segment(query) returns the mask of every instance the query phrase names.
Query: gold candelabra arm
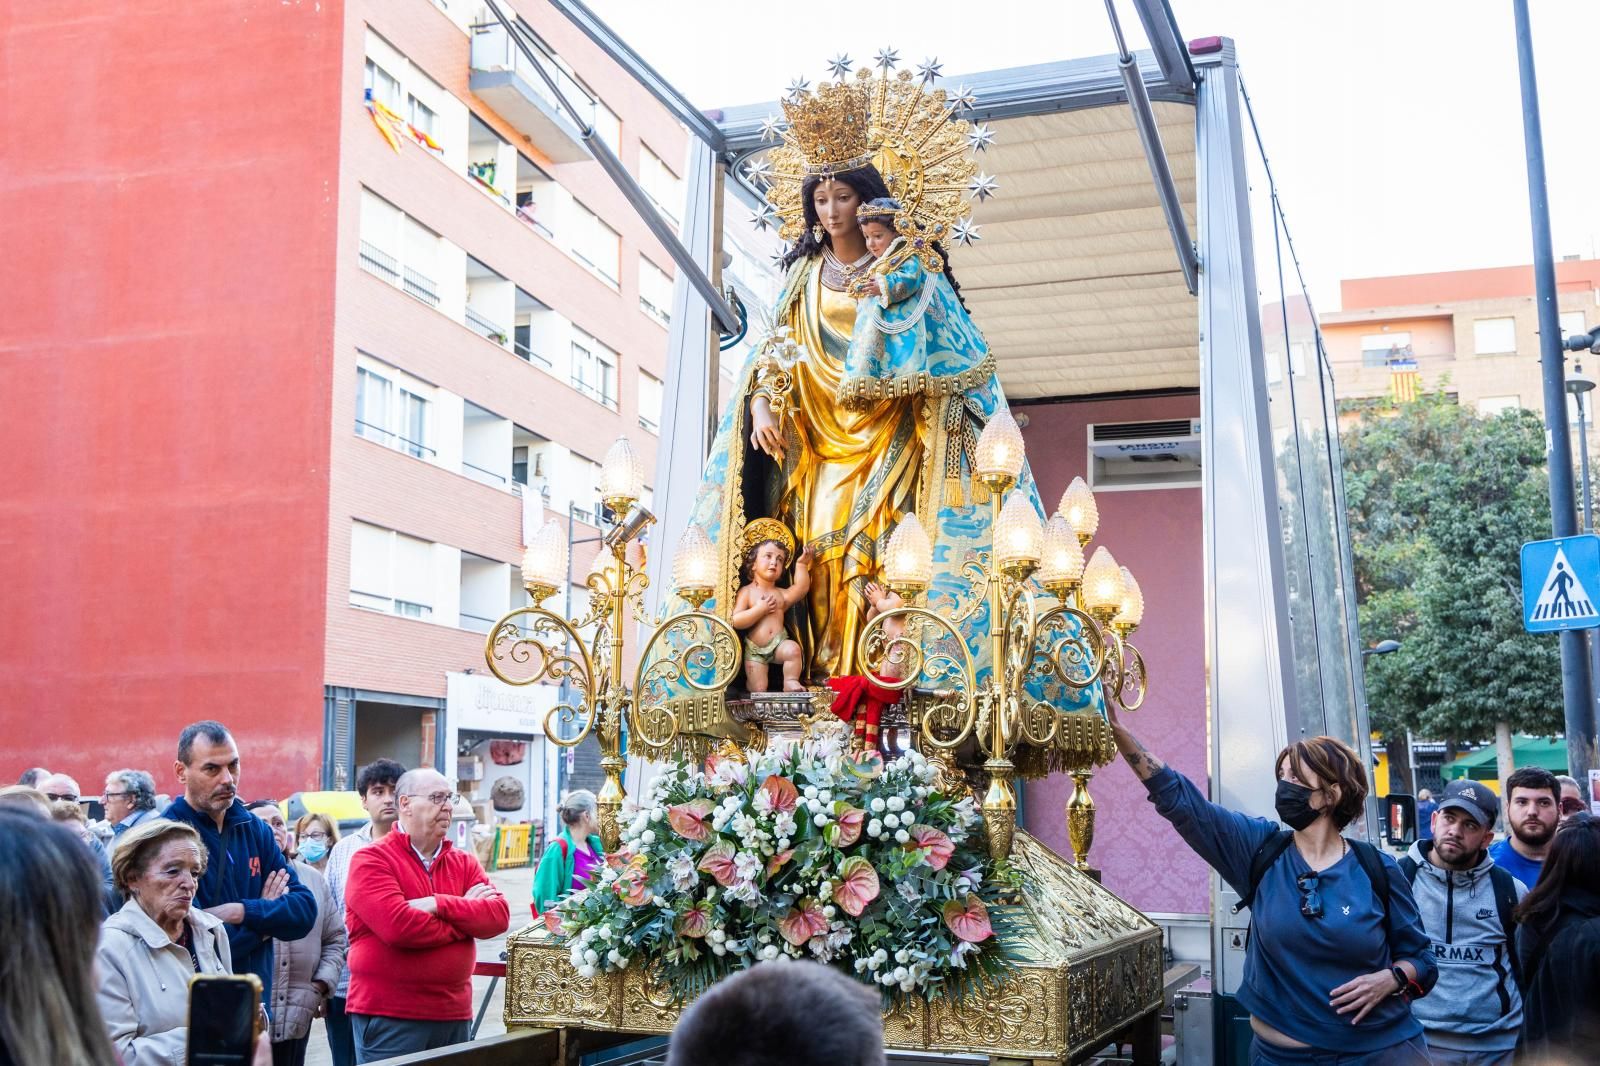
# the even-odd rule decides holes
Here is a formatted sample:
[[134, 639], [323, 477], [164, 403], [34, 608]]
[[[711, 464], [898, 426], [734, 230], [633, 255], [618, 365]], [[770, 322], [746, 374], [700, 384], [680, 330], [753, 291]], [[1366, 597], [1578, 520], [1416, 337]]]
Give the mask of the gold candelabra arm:
[[[697, 608], [669, 617], [654, 630], [641, 652], [634, 685], [634, 701], [630, 725], [633, 735], [646, 746], [659, 751], [671, 744], [678, 734], [681, 725], [669, 705], [670, 687], [680, 683], [700, 692], [721, 692], [735, 677], [741, 665], [739, 635], [726, 620]], [[654, 654], [661, 643], [665, 642], [664, 654]]]
[[961, 567], [961, 575], [968, 581], [971, 594], [965, 605], [955, 613], [951, 620], [959, 624], [973, 615], [988, 599], [991, 578], [990, 567], [991, 554], [986, 551], [978, 551], [975, 558], [968, 558]]
[[1148, 676], [1145, 662], [1139, 650], [1119, 634], [1113, 633], [1114, 647], [1115, 676], [1107, 679], [1105, 691], [1125, 711], [1136, 711], [1142, 706], [1148, 690]]
[[[544, 730], [552, 742], [564, 747], [575, 746], [588, 736], [595, 726], [596, 677], [593, 659], [573, 624], [543, 607], [531, 606], [511, 611], [496, 622], [485, 641], [485, 662], [496, 678], [512, 686], [524, 686], [545, 681], [569, 683], [579, 698], [575, 703], [559, 702], [545, 717]], [[584, 724], [575, 738], [563, 739], [561, 727], [580, 721]], [[528, 620], [525, 630], [522, 619]]]
[[1053, 675], [1064, 684], [1074, 689], [1084, 689], [1094, 684], [1108, 668], [1111, 649], [1107, 638], [1116, 639], [1116, 635], [1107, 631], [1089, 614], [1068, 603], [1061, 603], [1041, 615], [1035, 627], [1035, 636], [1029, 647], [1032, 675], [1042, 678]]
[[[930, 749], [953, 748], [964, 742], [973, 732], [977, 720], [976, 673], [969, 647], [952, 623], [934, 612], [919, 606], [905, 606], [881, 613], [864, 627], [858, 639], [857, 655], [865, 670], [881, 687], [897, 692], [916, 686], [936, 692], [935, 701], [921, 716], [921, 732]], [[925, 645], [931, 636], [929, 628], [946, 638], [956, 652], [939, 648], [929, 652]], [[941, 738], [937, 732], [952, 734]]]

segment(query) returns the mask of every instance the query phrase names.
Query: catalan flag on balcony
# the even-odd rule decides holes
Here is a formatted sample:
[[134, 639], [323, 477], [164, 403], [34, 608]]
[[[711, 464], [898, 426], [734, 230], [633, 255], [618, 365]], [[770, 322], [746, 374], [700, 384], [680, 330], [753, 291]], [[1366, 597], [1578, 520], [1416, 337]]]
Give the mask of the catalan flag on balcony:
[[1408, 403], [1416, 400], [1420, 389], [1420, 376], [1417, 362], [1412, 358], [1403, 358], [1389, 361], [1390, 377], [1390, 394], [1395, 403]]

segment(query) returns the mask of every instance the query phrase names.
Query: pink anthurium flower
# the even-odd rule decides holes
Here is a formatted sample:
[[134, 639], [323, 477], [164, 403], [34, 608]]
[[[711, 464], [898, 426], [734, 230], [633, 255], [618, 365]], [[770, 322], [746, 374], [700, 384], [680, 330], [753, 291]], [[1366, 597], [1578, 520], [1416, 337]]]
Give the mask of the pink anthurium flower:
[[703, 901], [696, 904], [678, 919], [678, 932], [681, 936], [695, 938], [702, 938], [708, 933], [710, 926], [710, 916], [711, 904]]
[[959, 940], [971, 943], [977, 943], [992, 937], [993, 931], [987, 910], [981, 899], [969, 893], [963, 901], [950, 900], [943, 906], [943, 920]]
[[790, 848], [777, 853], [770, 858], [766, 865], [766, 874], [769, 878], [775, 875], [794, 855], [794, 849]]
[[711, 832], [706, 820], [716, 808], [711, 799], [701, 797], [682, 804], [667, 807], [667, 820], [672, 829], [682, 838], [695, 842], [702, 842], [709, 838]]
[[835, 902], [853, 917], [859, 917], [865, 909], [880, 893], [880, 881], [876, 871], [868, 860], [858, 855], [847, 858], [840, 866], [841, 878], [834, 884], [832, 895]]
[[835, 804], [836, 831], [831, 842], [835, 847], [846, 848], [857, 842], [860, 838], [866, 821], [866, 811], [841, 801]]
[[735, 849], [731, 841], [719, 840], [704, 853], [697, 867], [700, 871], [708, 873], [721, 885], [725, 887], [733, 885], [738, 877], [734, 863]]
[[806, 897], [799, 901], [778, 924], [781, 935], [791, 944], [798, 947], [804, 944], [814, 936], [825, 933], [829, 926], [821, 904], [816, 898]]
[[776, 775], [771, 775], [766, 778], [761, 787], [768, 795], [773, 813], [792, 813], [796, 808], [799, 796], [798, 790], [794, 783], [786, 778]]
[[559, 913], [553, 908], [542, 912], [541, 917], [545, 926], [549, 932], [559, 936], [562, 932], [562, 926]]
[[909, 832], [913, 840], [905, 846], [920, 850], [928, 863], [936, 871], [944, 869], [954, 854], [955, 846], [949, 837], [942, 831], [931, 826], [918, 824], [912, 826]]

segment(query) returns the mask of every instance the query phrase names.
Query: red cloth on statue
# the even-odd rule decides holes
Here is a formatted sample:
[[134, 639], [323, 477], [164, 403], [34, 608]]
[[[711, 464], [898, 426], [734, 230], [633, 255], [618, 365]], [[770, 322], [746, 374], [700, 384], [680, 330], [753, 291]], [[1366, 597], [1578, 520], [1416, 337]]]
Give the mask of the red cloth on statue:
[[884, 708], [897, 702], [900, 696], [899, 692], [883, 687], [875, 682], [888, 679], [853, 675], [827, 679], [827, 686], [836, 693], [832, 706], [833, 713], [843, 721], [854, 723], [854, 733], [876, 744]]

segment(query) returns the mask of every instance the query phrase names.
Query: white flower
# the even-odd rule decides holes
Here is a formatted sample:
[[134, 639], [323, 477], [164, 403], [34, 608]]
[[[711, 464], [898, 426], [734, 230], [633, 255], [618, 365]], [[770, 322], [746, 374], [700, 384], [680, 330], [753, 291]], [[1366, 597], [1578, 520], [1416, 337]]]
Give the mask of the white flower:
[[617, 870], [611, 867], [606, 867], [602, 873], [602, 879], [603, 883], [607, 883], [614, 882], [617, 877]]
[[756, 792], [751, 802], [752, 809], [758, 814], [765, 815], [772, 813], [772, 799], [770, 793], [763, 789]]
[[714, 943], [721, 943], [726, 941], [727, 935], [723, 929], [719, 928], [711, 928], [707, 934], [707, 939]]
[[679, 892], [686, 892], [693, 887], [698, 878], [695, 860], [691, 854], [686, 851], [679, 853], [667, 862], [667, 870], [672, 879], [674, 889]]
[[611, 940], [614, 935], [613, 929], [608, 925], [604, 925], [597, 927], [591, 927], [595, 932], [598, 938], [607, 940]]
[[897, 814], [889, 813], [883, 817], [883, 824], [887, 827], [892, 829], [900, 826], [901, 820]]
[[579, 976], [586, 979], [591, 979], [597, 976], [597, 969], [594, 965], [585, 964], [577, 967]]
[[665, 815], [665, 811], [660, 807], [653, 809], [650, 813], [650, 821], [658, 823], [664, 819]]
[[878, 819], [872, 819], [868, 824], [866, 828], [867, 834], [871, 837], [876, 838], [882, 835], [884, 828], [883, 822]]
[[659, 908], [664, 908], [666, 905], [666, 900], [659, 894], [652, 895], [652, 901], [653, 905]]
[[[819, 900], [826, 901], [832, 897], [833, 885], [831, 881], [823, 881], [818, 884], [817, 892]], [[830, 918], [833, 917], [833, 908], [830, 906], [825, 908], [825, 916]]]
[[828, 817], [825, 813], [819, 812], [813, 818], [813, 824], [818, 827], [823, 827], [827, 825], [829, 821]]
[[723, 943], [718, 942], [711, 944], [711, 950], [714, 955], [719, 956], [723, 956], [727, 954], [727, 949]]
[[773, 830], [780, 838], [791, 838], [794, 834], [796, 827], [795, 815], [791, 812], [780, 812], [773, 820]]
[[819, 791], [815, 786], [807, 785], [803, 791], [805, 798], [810, 799], [816, 799], [819, 795]]
[[823, 913], [825, 918], [830, 919], [834, 918], [837, 912], [836, 908], [832, 905], [828, 905], [823, 908]]
[[905, 809], [905, 802], [903, 798], [899, 796], [891, 796], [887, 798], [886, 803], [888, 810], [897, 812]]
[[742, 805], [740, 797], [734, 796], [728, 796], [722, 801], [721, 806], [731, 812], [736, 810]]
[[894, 835], [894, 839], [899, 843], [903, 844], [908, 842], [910, 838], [907, 830], [903, 829], [898, 829]]
[[879, 947], [872, 957], [876, 963], [880, 965], [888, 961], [888, 955], [886, 949]]
[[623, 957], [620, 951], [614, 948], [607, 953], [607, 961], [613, 965], [617, 965], [623, 962]]
[[740, 880], [749, 881], [754, 879], [763, 869], [763, 864], [760, 856], [747, 851], [741, 851], [736, 854], [734, 862], [735, 873]]
[[867, 967], [867, 959], [859, 958], [854, 961], [854, 968], [857, 973], [863, 973]]
[[817, 797], [821, 802], [826, 803], [832, 802], [833, 796], [831, 790], [825, 788], [817, 792]]
[[779, 838], [776, 844], [776, 850], [782, 850], [787, 848], [791, 845], [791, 840], [787, 835]]
[[980, 949], [977, 944], [960, 940], [952, 951], [949, 962], [952, 967], [966, 969], [966, 956], [977, 953]]
[[869, 805], [872, 812], [877, 813], [881, 813], [886, 809], [886, 805], [884, 799], [880, 797], [876, 797], [871, 800]]
[[916, 903], [920, 901], [921, 894], [914, 881], [907, 879], [896, 882], [897, 890], [901, 896], [909, 902]]
[[640, 838], [645, 845], [653, 844], [656, 839], [656, 835], [653, 830], [645, 829], [642, 833]]
[[898, 966], [890, 973], [891, 979], [895, 982], [904, 982], [910, 974], [904, 966]]
[[777, 948], [768, 942], [760, 951], [760, 957], [764, 960], [771, 960], [776, 958], [779, 953]]
[[584, 961], [588, 965], [593, 966], [598, 964], [600, 957], [599, 953], [593, 949], [586, 949], [583, 954]]
[[911, 956], [909, 951], [905, 949], [896, 950], [895, 957], [895, 961], [900, 964], [906, 964], [910, 962]]

